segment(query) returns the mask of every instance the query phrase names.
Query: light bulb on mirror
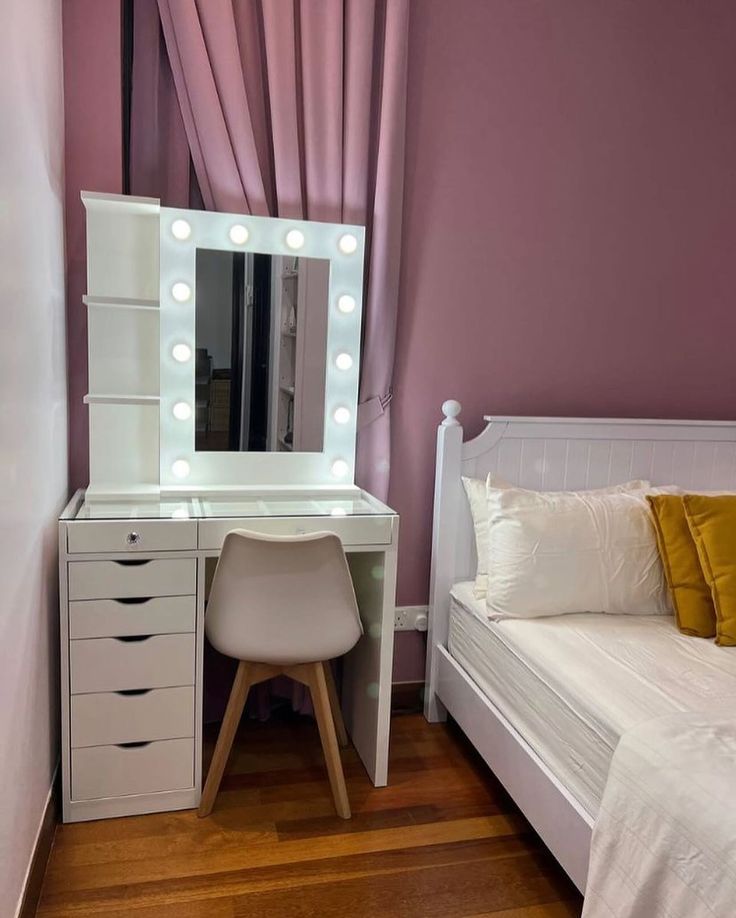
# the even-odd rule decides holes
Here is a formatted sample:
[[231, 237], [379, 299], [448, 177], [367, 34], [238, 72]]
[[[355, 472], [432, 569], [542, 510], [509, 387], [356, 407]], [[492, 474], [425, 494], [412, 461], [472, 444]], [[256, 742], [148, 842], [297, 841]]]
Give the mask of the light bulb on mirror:
[[242, 245], [246, 243], [249, 237], [249, 231], [243, 224], [237, 224], [232, 226], [229, 232], [229, 237], [232, 243], [238, 245]]
[[333, 416], [336, 423], [341, 424], [345, 424], [350, 421], [351, 415], [349, 409], [343, 406], [339, 406], [335, 411]]
[[345, 314], [350, 314], [355, 310], [356, 304], [354, 297], [344, 294], [339, 297], [338, 302], [338, 309]]
[[184, 421], [189, 419], [192, 413], [191, 406], [186, 402], [182, 401], [176, 403], [172, 409], [174, 417], [178, 420]]
[[299, 229], [291, 229], [286, 235], [285, 240], [288, 247], [294, 250], [300, 249], [304, 245], [305, 239], [304, 235]]
[[171, 470], [174, 476], [181, 479], [186, 478], [190, 472], [190, 465], [185, 459], [177, 459], [172, 465]]
[[349, 467], [346, 461], [341, 459], [337, 459], [332, 463], [331, 470], [333, 476], [337, 478], [344, 478], [347, 474], [349, 470]]
[[346, 371], [350, 369], [353, 365], [353, 359], [349, 353], [341, 352], [335, 357], [335, 365], [339, 370]]
[[358, 240], [353, 234], [347, 233], [340, 237], [338, 244], [340, 251], [344, 254], [349, 255], [356, 252], [358, 245]]
[[191, 350], [189, 346], [183, 343], [178, 343], [172, 349], [172, 356], [178, 363], [186, 363], [191, 357]]
[[183, 241], [187, 240], [191, 234], [191, 225], [184, 219], [177, 219], [172, 222], [171, 229], [172, 235], [178, 240]]
[[186, 282], [176, 282], [171, 289], [171, 295], [176, 301], [182, 303], [188, 301], [191, 295], [191, 288]]

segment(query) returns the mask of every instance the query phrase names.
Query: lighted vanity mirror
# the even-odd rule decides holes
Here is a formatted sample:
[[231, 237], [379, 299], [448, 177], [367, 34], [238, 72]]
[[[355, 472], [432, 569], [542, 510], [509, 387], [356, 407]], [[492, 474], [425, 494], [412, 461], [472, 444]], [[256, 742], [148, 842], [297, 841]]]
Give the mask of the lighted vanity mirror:
[[197, 248], [195, 274], [195, 451], [322, 452], [324, 438], [328, 305], [330, 260], [263, 253]]
[[275, 486], [353, 488], [361, 327], [364, 229], [358, 226], [176, 209], [160, 208], [160, 484], [163, 491], [247, 489]]

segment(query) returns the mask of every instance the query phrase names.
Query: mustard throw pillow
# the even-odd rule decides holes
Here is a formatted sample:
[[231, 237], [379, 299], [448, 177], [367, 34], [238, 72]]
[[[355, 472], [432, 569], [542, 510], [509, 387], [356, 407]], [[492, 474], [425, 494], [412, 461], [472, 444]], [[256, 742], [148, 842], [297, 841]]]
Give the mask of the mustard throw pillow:
[[736, 496], [716, 496], [684, 495], [683, 501], [689, 527], [696, 544], [704, 576], [711, 590], [716, 612], [716, 643], [725, 646], [736, 646]]
[[679, 630], [688, 635], [707, 638], [716, 635], [716, 614], [711, 592], [703, 574], [697, 548], [689, 527], [682, 496], [676, 495], [647, 496], [653, 515], [659, 552], [662, 560], [665, 576], [671, 595]]

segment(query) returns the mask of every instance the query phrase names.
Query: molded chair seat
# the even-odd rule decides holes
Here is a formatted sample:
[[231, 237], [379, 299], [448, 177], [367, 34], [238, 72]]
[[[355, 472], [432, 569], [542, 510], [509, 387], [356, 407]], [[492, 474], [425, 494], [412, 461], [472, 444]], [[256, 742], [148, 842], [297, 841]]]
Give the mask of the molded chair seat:
[[351, 650], [363, 633], [347, 560], [339, 538], [333, 533], [317, 533], [295, 537], [269, 536], [235, 529], [226, 536], [212, 585], [205, 621], [206, 635], [217, 651], [240, 660], [198, 811], [200, 818], [211, 813], [249, 690], [253, 685], [283, 673], [309, 687], [312, 698], [336, 809], [341, 818], [351, 818], [338, 744], [347, 745], [347, 739], [329, 661]]

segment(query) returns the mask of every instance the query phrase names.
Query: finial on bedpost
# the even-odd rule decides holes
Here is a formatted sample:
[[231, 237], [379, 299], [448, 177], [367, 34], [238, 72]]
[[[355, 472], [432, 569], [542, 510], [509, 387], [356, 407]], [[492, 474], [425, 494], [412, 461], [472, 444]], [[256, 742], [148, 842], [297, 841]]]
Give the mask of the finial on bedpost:
[[447, 400], [442, 405], [442, 411], [445, 416], [444, 420], [442, 422], [442, 426], [459, 426], [459, 422], [456, 418], [460, 413], [462, 409], [461, 403], [455, 400]]

